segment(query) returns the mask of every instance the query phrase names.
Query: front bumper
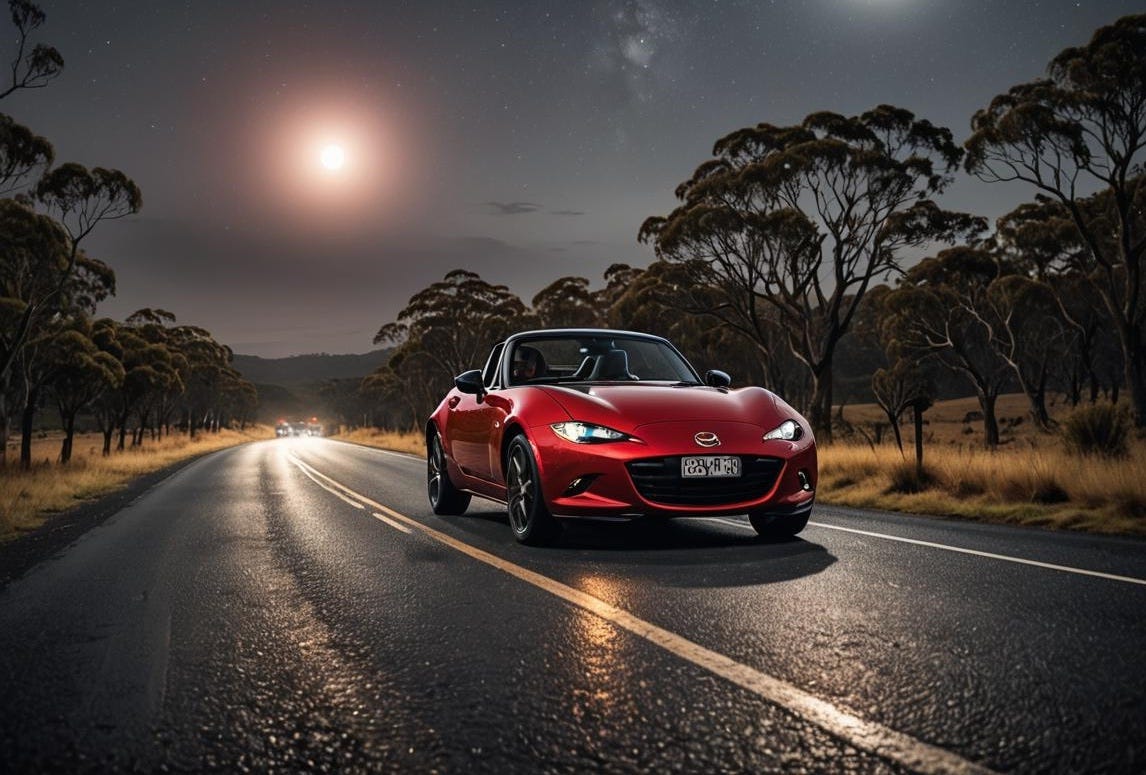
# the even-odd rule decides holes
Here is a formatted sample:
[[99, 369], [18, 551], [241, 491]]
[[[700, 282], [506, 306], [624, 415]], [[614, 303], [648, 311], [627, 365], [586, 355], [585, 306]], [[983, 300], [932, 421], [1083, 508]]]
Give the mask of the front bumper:
[[[597, 518], [634, 518], [640, 516], [725, 516], [755, 512], [802, 512], [814, 502], [817, 473], [816, 449], [810, 436], [799, 441], [762, 440], [764, 429], [749, 423], [689, 423], [667, 422], [642, 427], [636, 440], [597, 444], [576, 444], [560, 438], [547, 427], [534, 427], [532, 435], [545, 499], [553, 515], [564, 517]], [[741, 477], [721, 479], [683, 479], [679, 476], [680, 458], [687, 455], [717, 455], [741, 457]], [[694, 444], [693, 435], [702, 430], [715, 432], [721, 440], [720, 447], [705, 449]]]

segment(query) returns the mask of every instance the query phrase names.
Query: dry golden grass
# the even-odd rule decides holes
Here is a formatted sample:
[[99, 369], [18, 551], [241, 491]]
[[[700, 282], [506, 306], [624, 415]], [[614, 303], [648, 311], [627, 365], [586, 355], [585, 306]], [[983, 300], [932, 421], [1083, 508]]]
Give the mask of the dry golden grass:
[[424, 457], [426, 453], [426, 441], [422, 434], [411, 432], [386, 431], [370, 428], [353, 430], [336, 436], [337, 439], [389, 450], [411, 453]]
[[1052, 436], [1044, 447], [1017, 445], [992, 452], [976, 447], [925, 446], [923, 480], [916, 478], [914, 459], [910, 450], [906, 461], [895, 447], [841, 444], [820, 448], [820, 484], [818, 496], [823, 503], [904, 511], [936, 515], [951, 515], [980, 520], [1115, 533], [1146, 534], [1146, 445], [1138, 443], [1128, 458], [1117, 460], [1073, 456], [1055, 445]]
[[10, 446], [8, 466], [0, 468], [0, 541], [4, 541], [37, 527], [50, 515], [120, 489], [133, 479], [193, 456], [253, 440], [273, 437], [273, 431], [266, 426], [254, 426], [243, 432], [225, 430], [215, 434], [199, 434], [193, 442], [183, 435], [172, 436], [159, 441], [146, 440], [142, 447], [114, 453], [107, 458], [101, 457], [102, 438], [97, 435], [78, 436], [75, 440], [72, 461], [66, 466], [57, 465], [60, 440], [58, 436], [48, 436], [34, 440], [31, 470], [23, 471], [12, 460], [20, 454]]
[[[891, 431], [885, 429], [882, 445], [858, 442], [865, 434], [852, 434], [852, 442], [820, 447], [820, 486], [818, 496], [821, 502], [938, 515], [950, 515], [985, 521], [1038, 525], [1112, 533], [1146, 534], [1146, 440], [1132, 441], [1128, 458], [1111, 460], [1071, 455], [1059, 435], [1040, 431], [1028, 418], [1026, 398], [1020, 394], [1000, 395], [996, 405], [1002, 443], [994, 453], [984, 449], [982, 420], [963, 422], [968, 413], [980, 410], [974, 397], [939, 402], [925, 413], [924, 477], [916, 476], [910, 412], [902, 429], [906, 459], [895, 448]], [[887, 422], [877, 406], [871, 404], [844, 407], [844, 419], [865, 431], [869, 440], [874, 434], [874, 422]], [[1063, 401], [1049, 407], [1053, 418], [1064, 419], [1071, 409]]]

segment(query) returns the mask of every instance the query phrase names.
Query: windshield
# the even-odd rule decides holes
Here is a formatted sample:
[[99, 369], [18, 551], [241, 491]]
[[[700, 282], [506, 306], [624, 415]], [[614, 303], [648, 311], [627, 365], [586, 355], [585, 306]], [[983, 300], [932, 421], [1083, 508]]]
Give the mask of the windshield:
[[585, 337], [554, 337], [530, 339], [516, 343], [510, 362], [510, 385], [543, 382], [602, 382], [662, 381], [698, 383], [696, 374], [685, 360], [671, 347], [660, 341], [616, 336]]

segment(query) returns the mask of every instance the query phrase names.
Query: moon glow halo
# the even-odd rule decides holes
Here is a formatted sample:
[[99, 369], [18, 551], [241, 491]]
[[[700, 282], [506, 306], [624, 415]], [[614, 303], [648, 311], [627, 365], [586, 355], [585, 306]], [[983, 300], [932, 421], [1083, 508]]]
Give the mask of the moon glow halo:
[[333, 172], [340, 170], [345, 165], [346, 159], [345, 153], [342, 147], [336, 144], [330, 144], [323, 147], [320, 154], [320, 160], [323, 167], [327, 170]]

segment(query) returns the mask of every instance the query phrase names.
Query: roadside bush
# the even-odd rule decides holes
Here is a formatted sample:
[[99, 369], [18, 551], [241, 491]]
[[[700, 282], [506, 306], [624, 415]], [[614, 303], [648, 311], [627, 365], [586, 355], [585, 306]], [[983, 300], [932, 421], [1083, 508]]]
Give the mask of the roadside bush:
[[1124, 458], [1128, 456], [1132, 431], [1132, 423], [1129, 413], [1124, 407], [1103, 403], [1078, 408], [1068, 416], [1062, 425], [1061, 431], [1067, 450], [1073, 454], [1097, 456], [1111, 458]]
[[914, 461], [902, 461], [892, 466], [888, 472], [890, 480], [890, 484], [887, 493], [913, 494], [922, 492], [933, 486], [936, 480], [935, 476], [925, 466], [922, 470], [918, 470]]

